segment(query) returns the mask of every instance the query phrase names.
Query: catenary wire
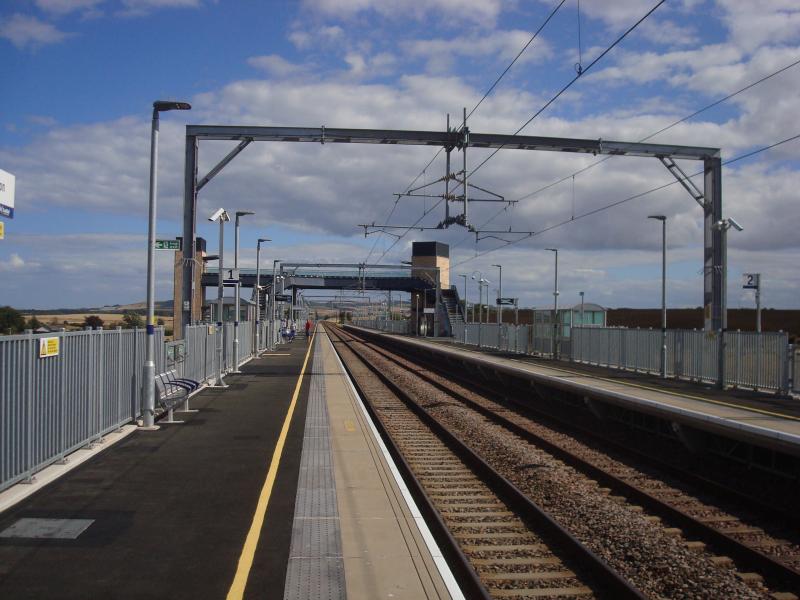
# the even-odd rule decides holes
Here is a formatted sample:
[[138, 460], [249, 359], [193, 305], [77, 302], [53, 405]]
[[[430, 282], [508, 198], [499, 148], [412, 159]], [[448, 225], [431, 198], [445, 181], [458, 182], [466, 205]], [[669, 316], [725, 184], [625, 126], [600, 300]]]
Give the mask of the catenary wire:
[[[567, 0], [561, 0], [548, 15], [546, 19], [540, 26], [510, 63], [490, 86], [481, 98], [471, 110], [468, 114], [467, 119], [471, 116], [491, 93], [503, 78], [551, 20]], [[407, 187], [406, 191], [412, 187], [423, 173], [429, 168], [444, 149], [443, 147], [438, 150], [434, 156]], [[384, 257], [412, 228], [409, 228], [388, 247], [381, 255], [377, 262], [380, 262]], [[399, 195], [395, 200], [389, 215], [385, 221], [388, 224], [397, 207], [399, 200]], [[375, 241], [365, 262], [368, 262], [374, 251], [378, 241], [379, 236]]]
[[[600, 54], [578, 73], [525, 122], [512, 134], [512, 137], [517, 135], [550, 106], [588, 71], [620, 43], [667, 0], [660, 0], [650, 10], [616, 39], [613, 43], [603, 50]], [[469, 172], [471, 177], [502, 149], [504, 144], [497, 148], [476, 167]]]
[[[707, 105], [638, 140], [637, 143], [644, 142], [715, 107], [760, 84], [800, 64], [800, 58], [791, 63]], [[518, 202], [535, 196], [593, 168], [611, 159], [615, 155], [608, 155], [572, 173], [529, 193], [517, 198]], [[494, 221], [506, 208], [502, 208], [479, 227], [479, 229]], [[467, 235], [453, 245], [451, 249], [457, 247], [471, 236]]]
[[[667, 188], [693, 177], [703, 174], [703, 171], [698, 171], [684, 178], [674, 180], [647, 190], [624, 198], [580, 214], [547, 227], [531, 235], [521, 239], [508, 241], [494, 248], [489, 249], [451, 265], [449, 270], [505, 247], [510, 246], [522, 241], [542, 234], [573, 222], [615, 207], [628, 202]], [[800, 133], [794, 135], [779, 141], [746, 153], [722, 162], [722, 167], [751, 157], [800, 138]]]
[[[715, 107], [756, 86], [800, 64], [800, 58], [791, 63], [723, 97], [718, 99], [713, 102], [637, 141], [637, 143], [644, 142], [676, 126], [689, 120], [710, 109]], [[608, 155], [591, 164], [523, 196], [519, 197], [518, 201], [528, 199], [542, 192], [568, 180], [572, 177], [579, 175], [614, 157], [614, 155]]]

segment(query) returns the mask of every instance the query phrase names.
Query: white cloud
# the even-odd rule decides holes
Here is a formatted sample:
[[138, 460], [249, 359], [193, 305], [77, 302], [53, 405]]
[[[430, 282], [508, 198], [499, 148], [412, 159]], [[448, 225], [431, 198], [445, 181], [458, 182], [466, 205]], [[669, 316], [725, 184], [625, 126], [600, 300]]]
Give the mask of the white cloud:
[[269, 54], [271, 55], [254, 56], [247, 59], [247, 63], [252, 67], [260, 69], [275, 77], [282, 78], [303, 73], [309, 71], [310, 65], [304, 64], [293, 63], [276, 54]]
[[26, 265], [26, 261], [17, 253], [11, 253], [10, 257], [6, 260], [0, 260], [0, 271], [15, 271], [23, 269]]
[[[467, 57], [473, 60], [480, 60], [486, 57], [495, 57], [504, 61], [509, 61], [514, 58], [531, 38], [532, 33], [520, 30], [509, 30], [505, 31], [495, 31], [489, 34], [462, 36], [449, 39], [433, 39], [408, 41], [403, 43], [403, 47], [410, 56], [423, 58], [427, 61], [428, 71], [443, 72], [450, 70], [453, 60], [459, 56]], [[519, 59], [518, 65], [528, 62], [538, 62], [553, 57], [552, 47], [544, 38], [537, 38]]]
[[348, 74], [354, 78], [361, 79], [385, 75], [393, 72], [396, 63], [396, 59], [393, 54], [385, 52], [372, 55], [351, 51], [344, 56], [344, 61], [349, 66]]
[[299, 49], [306, 50], [316, 43], [318, 44], [327, 45], [334, 43], [338, 43], [344, 36], [344, 30], [338, 26], [319, 26], [311, 30], [304, 30], [298, 29], [291, 32], [288, 37], [291, 42]]
[[384, 17], [409, 17], [420, 20], [431, 14], [437, 14], [443, 17], [460, 21], [467, 21], [484, 26], [493, 26], [502, 9], [502, 0], [304, 0], [305, 5], [313, 14], [337, 18], [348, 18], [364, 12], [374, 12]]
[[123, 7], [121, 14], [128, 16], [138, 16], [146, 14], [154, 10], [160, 9], [179, 8], [197, 8], [202, 4], [202, 0], [120, 0]]
[[641, 31], [643, 35], [648, 41], [673, 47], [678, 46], [687, 46], [696, 44], [699, 39], [695, 28], [691, 26], [682, 26], [672, 21], [666, 19], [658, 20], [649, 20], [642, 23], [641, 27]]
[[46, 12], [58, 15], [62, 15], [77, 11], [90, 11], [106, 0], [35, 0], [35, 3], [38, 8]]
[[27, 121], [35, 125], [46, 127], [50, 127], [54, 126], [58, 122], [53, 117], [45, 115], [30, 115], [27, 117]]
[[11, 18], [0, 24], [0, 38], [5, 38], [20, 49], [31, 47], [36, 47], [61, 42], [72, 34], [70, 34], [59, 30], [54, 26], [35, 17], [15, 13]]
[[772, 45], [796, 41], [800, 30], [800, 6], [795, 0], [759, 0], [758, 2], [717, 0], [718, 9], [723, 12], [722, 20], [727, 26], [731, 33], [731, 42], [746, 51], [752, 51], [765, 44]]

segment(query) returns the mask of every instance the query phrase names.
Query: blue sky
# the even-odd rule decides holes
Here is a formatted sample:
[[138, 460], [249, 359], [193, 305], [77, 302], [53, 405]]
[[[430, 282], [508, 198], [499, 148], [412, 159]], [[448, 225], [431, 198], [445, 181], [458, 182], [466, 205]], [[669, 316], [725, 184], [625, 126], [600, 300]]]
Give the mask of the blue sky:
[[[162, 120], [159, 219], [159, 237], [180, 235], [184, 124], [189, 123], [443, 129], [446, 114], [472, 108], [557, 4], [551, 0], [306, 0], [294, 2], [248, 2], [196, 0], [6, 0], [0, 7], [0, 56], [4, 82], [0, 108], [0, 167], [17, 175], [16, 214], [0, 244], [0, 303], [24, 307], [89, 306], [143, 300], [150, 108], [153, 99], [184, 99], [194, 104], [191, 113], [166, 113]], [[668, 215], [670, 305], [699, 306], [702, 292], [702, 227], [699, 206], [676, 186], [488, 254], [498, 240], [479, 241], [462, 230], [408, 233], [396, 245], [392, 236], [364, 236], [357, 223], [386, 221], [397, 193], [405, 189], [433, 155], [432, 149], [253, 144], [200, 194], [200, 214], [218, 207], [255, 210], [257, 215], [242, 220], [242, 264], [253, 265], [255, 238], [266, 235], [275, 240], [263, 256], [298, 261], [407, 260], [412, 240], [437, 239], [452, 244], [454, 282], [458, 274], [504, 264], [504, 295], [519, 296], [525, 305], [548, 305], [553, 257], [542, 248], [559, 246], [562, 297], [567, 303], [585, 289], [587, 299], [612, 306], [654, 306], [659, 302], [660, 229], [645, 217], [657, 211]], [[800, 59], [800, 9], [790, 0], [669, 0], [522, 133], [635, 141], [750, 83]], [[724, 211], [745, 224], [745, 232], [730, 237], [731, 306], [752, 306], [752, 293], [740, 291], [739, 273], [761, 271], [766, 306], [800, 308], [796, 192], [800, 183], [796, 141], [725, 168]], [[469, 121], [472, 131], [512, 133], [576, 73], [579, 22], [584, 67], [657, 2], [653, 0], [583, 0], [579, 16], [575, 0], [568, 0]], [[796, 100], [800, 85], [800, 65], [657, 137], [653, 141], [720, 147], [727, 159], [798, 133]], [[492, 220], [496, 205], [474, 206], [475, 221], [497, 229], [541, 230], [566, 218], [671, 181], [657, 161], [618, 158], [524, 200]], [[593, 162], [593, 157], [504, 150], [486, 164], [472, 180], [509, 198], [520, 198]], [[392, 214], [391, 224], [406, 225], [416, 221], [431, 201], [403, 199]], [[171, 254], [158, 255], [158, 298], [171, 296]], [[221, 142], [201, 146], [201, 171], [209, 169], [231, 146]], [[427, 183], [445, 174], [441, 157], [418, 180]], [[198, 228], [214, 251], [217, 230], [202, 221]], [[468, 155], [472, 169], [489, 154], [477, 149]], [[432, 226], [444, 216], [436, 209], [423, 222]]]

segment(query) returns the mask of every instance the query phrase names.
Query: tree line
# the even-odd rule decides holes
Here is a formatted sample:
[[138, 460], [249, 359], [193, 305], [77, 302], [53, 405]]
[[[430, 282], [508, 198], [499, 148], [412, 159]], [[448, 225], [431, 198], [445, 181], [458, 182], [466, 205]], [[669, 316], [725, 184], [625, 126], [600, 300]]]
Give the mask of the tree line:
[[[45, 325], [34, 315], [30, 316], [28, 319], [19, 311], [10, 306], [2, 306], [0, 309], [0, 334], [16, 334], [21, 333], [28, 329], [35, 330]], [[128, 311], [123, 314], [121, 327], [124, 329], [143, 328], [145, 325], [145, 320], [143, 316], [133, 311]], [[83, 326], [98, 329], [103, 327], [104, 323], [103, 319], [97, 315], [87, 315], [84, 319]], [[163, 326], [163, 320], [159, 319], [158, 324]]]

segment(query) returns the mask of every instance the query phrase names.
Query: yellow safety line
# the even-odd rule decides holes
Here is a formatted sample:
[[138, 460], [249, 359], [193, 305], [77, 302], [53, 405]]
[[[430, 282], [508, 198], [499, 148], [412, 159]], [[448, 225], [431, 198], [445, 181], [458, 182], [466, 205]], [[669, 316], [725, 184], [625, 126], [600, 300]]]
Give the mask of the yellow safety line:
[[253, 562], [255, 553], [260, 536], [274, 483], [293, 414], [302, 384], [316, 331], [312, 336], [294, 392], [277, 442], [272, 457], [265, 481], [261, 490], [255, 512], [239, 559], [236, 573], [227, 595], [227, 600], [237, 600], [242, 599]]
[[[548, 365], [539, 365], [518, 359], [507, 359], [511, 361], [534, 366], [540, 366], [544, 368], [607, 382], [623, 386], [633, 387], [686, 399], [695, 400], [770, 416], [778, 417], [794, 421], [800, 421], [800, 417], [725, 402], [708, 398], [701, 397], [643, 385], [611, 379], [591, 374]], [[486, 353], [474, 350], [463, 348], [453, 348], [456, 350], [479, 354], [486, 356]]]

